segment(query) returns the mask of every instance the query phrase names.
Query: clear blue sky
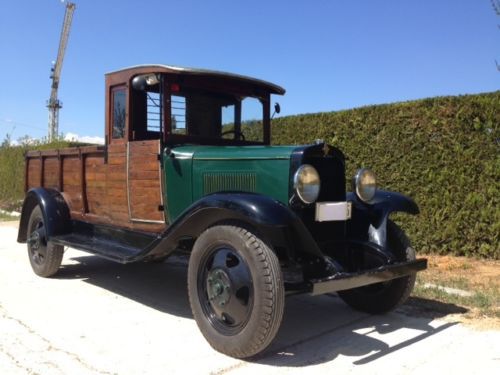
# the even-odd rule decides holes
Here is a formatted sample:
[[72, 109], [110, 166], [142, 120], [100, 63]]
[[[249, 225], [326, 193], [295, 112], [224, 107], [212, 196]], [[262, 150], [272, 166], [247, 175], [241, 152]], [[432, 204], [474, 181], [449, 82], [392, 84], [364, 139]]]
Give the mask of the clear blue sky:
[[[399, 101], [441, 95], [452, 95], [494, 91], [500, 89], [500, 72], [496, 71], [494, 60], [500, 60], [500, 17], [496, 16], [489, 0], [422, 0], [376, 1], [372, 0], [246, 1], [224, 0], [201, 1], [137, 0], [75, 0], [77, 5], [62, 74], [59, 96], [64, 105], [60, 113], [60, 132], [102, 137], [104, 116], [104, 74], [119, 68], [144, 63], [156, 63], [216, 69], [249, 75], [274, 82], [285, 87], [288, 93], [279, 99], [283, 115], [337, 110], [372, 104]], [[58, 0], [0, 0], [0, 140], [15, 127], [13, 139], [29, 134], [34, 137], [46, 136], [47, 112], [45, 105], [50, 93], [49, 69], [56, 57], [65, 6]]]

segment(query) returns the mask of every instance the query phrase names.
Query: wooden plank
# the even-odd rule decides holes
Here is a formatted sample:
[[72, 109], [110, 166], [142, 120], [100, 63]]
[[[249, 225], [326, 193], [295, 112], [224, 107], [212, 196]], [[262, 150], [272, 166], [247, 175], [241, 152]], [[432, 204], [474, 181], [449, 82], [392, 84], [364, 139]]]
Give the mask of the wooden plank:
[[63, 191], [63, 164], [64, 160], [63, 155], [62, 157], [58, 151], [58, 153], [58, 176], [58, 189], [59, 191]]
[[126, 165], [126, 162], [125, 153], [122, 154], [124, 155], [108, 154], [108, 165], [112, 166], [113, 165]]
[[107, 185], [105, 179], [101, 179], [99, 180], [87, 180], [87, 189], [97, 188], [101, 188], [105, 190], [106, 190]]
[[155, 179], [151, 180], [132, 180], [130, 181], [131, 187], [152, 187], [157, 188], [157, 191], [160, 192], [160, 183], [159, 179]]
[[155, 187], [142, 187], [132, 186], [131, 188], [130, 186], [130, 191], [131, 195], [133, 193], [134, 197], [141, 198], [138, 200], [143, 201], [143, 200], [150, 201], [148, 200], [155, 201], [159, 201], [161, 197], [160, 194], [159, 188]]
[[29, 169], [29, 164], [30, 160], [25, 154], [25, 162], [24, 169], [25, 167], [24, 174], [24, 191], [25, 193], [28, 191], [28, 187]]
[[44, 163], [44, 187], [50, 188], [59, 189], [59, 165], [57, 157], [52, 157], [48, 158], [45, 158]]
[[129, 175], [129, 179], [132, 180], [132, 179], [137, 180], [151, 180], [158, 179], [159, 175], [158, 171], [139, 171], [141, 170], [136, 171], [132, 170]]
[[89, 171], [86, 169], [85, 179], [87, 182], [92, 181], [105, 181], [106, 179], [106, 173], [104, 172], [93, 172]]
[[44, 157], [43, 157], [40, 152], [40, 179], [39, 186], [44, 186]]
[[28, 173], [28, 189], [36, 187], [37, 187], [41, 186], [39, 185], [41, 177], [41, 162], [39, 158], [35, 159], [33, 158], [29, 160]]
[[124, 191], [126, 191], [126, 184], [125, 180], [107, 180], [106, 182], [106, 186], [109, 188], [118, 188]]
[[107, 173], [126, 173], [126, 164], [123, 164], [119, 165], [108, 165], [107, 168]]
[[148, 162], [146, 159], [143, 159], [139, 162], [132, 160], [131, 160], [129, 165], [131, 172], [138, 171], [155, 171], [158, 175], [159, 173], [159, 166], [160, 168], [159, 162], [155, 160], [153, 161], [149, 160]]
[[81, 189], [82, 203], [82, 213], [84, 214], [88, 213], [88, 206], [86, 190], [85, 171], [85, 163], [86, 155], [81, 152], [81, 149], [80, 151], [79, 156], [80, 164], [80, 168], [79, 166], [80, 172]]

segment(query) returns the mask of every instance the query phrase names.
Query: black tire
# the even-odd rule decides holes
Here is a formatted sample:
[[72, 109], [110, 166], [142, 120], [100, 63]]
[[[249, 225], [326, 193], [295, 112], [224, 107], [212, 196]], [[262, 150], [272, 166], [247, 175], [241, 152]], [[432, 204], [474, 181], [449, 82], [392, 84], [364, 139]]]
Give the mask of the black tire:
[[[416, 274], [411, 275], [396, 279], [383, 283], [375, 284], [348, 290], [338, 292], [338, 294], [348, 305], [357, 310], [374, 314], [381, 314], [389, 311], [404, 303], [410, 295], [415, 284]], [[393, 250], [394, 254], [399, 261], [409, 261], [415, 259], [415, 251], [411, 246], [409, 240], [402, 229], [392, 221], [388, 220], [387, 227], [387, 238], [389, 247]]]
[[36, 206], [31, 213], [28, 224], [28, 235], [27, 246], [30, 263], [33, 270], [38, 276], [45, 277], [49, 277], [55, 274], [58, 270], [62, 261], [64, 251], [64, 247], [47, 242], [43, 215], [40, 206]]
[[280, 326], [284, 308], [284, 286], [278, 259], [271, 249], [253, 233], [241, 227], [230, 225], [220, 225], [209, 228], [201, 234], [195, 243], [190, 258], [188, 272], [188, 289], [191, 308], [199, 329], [212, 347], [222, 353], [237, 358], [248, 358], [261, 352], [272, 342]]

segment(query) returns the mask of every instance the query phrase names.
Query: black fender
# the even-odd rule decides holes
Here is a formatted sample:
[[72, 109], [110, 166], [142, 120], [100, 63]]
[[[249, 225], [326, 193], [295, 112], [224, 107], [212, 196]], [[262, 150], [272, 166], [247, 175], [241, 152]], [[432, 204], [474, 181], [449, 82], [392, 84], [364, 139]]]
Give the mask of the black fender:
[[288, 251], [288, 256], [304, 252], [323, 258], [323, 254], [302, 221], [295, 213], [282, 203], [270, 197], [254, 193], [224, 192], [226, 193], [216, 193], [205, 196], [188, 207], [169, 227], [161, 236], [161, 240], [156, 245], [150, 254], [155, 256], [168, 255], [178, 244], [184, 238], [196, 239], [205, 229], [222, 222], [238, 222], [250, 227], [270, 245], [274, 247], [282, 247]]
[[417, 205], [411, 198], [396, 192], [377, 190], [373, 199], [368, 203], [361, 201], [354, 192], [347, 193], [347, 200], [352, 202], [352, 210], [351, 219], [348, 223], [348, 233], [351, 238], [368, 240], [378, 245], [384, 250], [387, 246], [387, 222], [389, 215], [393, 212], [403, 212], [414, 215], [419, 214], [419, 209]]
[[71, 225], [69, 209], [63, 197], [58, 190], [39, 187], [28, 191], [24, 200], [22, 210], [19, 228], [17, 241], [24, 244], [27, 240], [28, 223], [32, 210], [39, 204], [44, 218], [47, 240], [52, 236], [67, 233], [71, 231]]

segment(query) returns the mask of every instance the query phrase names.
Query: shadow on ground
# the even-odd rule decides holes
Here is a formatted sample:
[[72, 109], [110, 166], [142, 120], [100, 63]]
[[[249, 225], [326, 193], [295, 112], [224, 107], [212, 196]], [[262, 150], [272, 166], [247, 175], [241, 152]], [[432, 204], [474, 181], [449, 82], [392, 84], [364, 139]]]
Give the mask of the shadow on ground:
[[[271, 346], [260, 356], [251, 360], [251, 362], [277, 366], [298, 367], [328, 362], [341, 355], [357, 357], [352, 364], [363, 365], [428, 338], [445, 330], [456, 323], [431, 324], [433, 320], [451, 314], [465, 313], [467, 310], [459, 306], [412, 297], [407, 304], [396, 312], [384, 315], [373, 316], [352, 310], [335, 295], [327, 295], [316, 297], [302, 295], [287, 298], [284, 318], [280, 331]], [[105, 289], [165, 313], [192, 319], [187, 293], [187, 258], [180, 256], [172, 257], [163, 263], [141, 263], [122, 265], [92, 256], [71, 257], [72, 263], [63, 265], [56, 277], [60, 279], [77, 279]], [[406, 330], [397, 344], [388, 345], [384, 338], [401, 330]]]

